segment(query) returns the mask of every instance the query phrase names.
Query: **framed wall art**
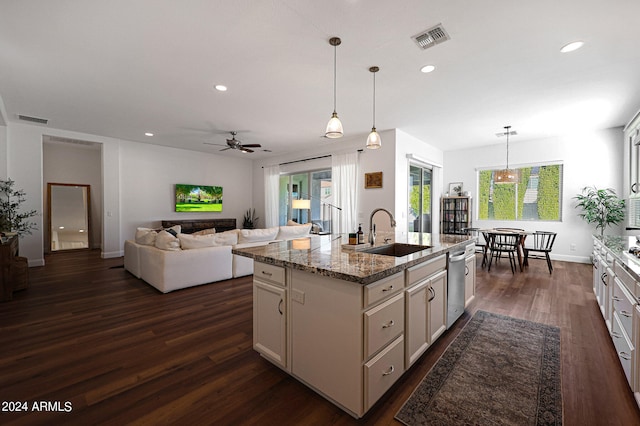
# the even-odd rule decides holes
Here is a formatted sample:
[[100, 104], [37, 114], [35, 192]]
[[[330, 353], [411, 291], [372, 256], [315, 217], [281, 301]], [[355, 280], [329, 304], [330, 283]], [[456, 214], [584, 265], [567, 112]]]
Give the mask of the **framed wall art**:
[[374, 172], [370, 173], [365, 173], [365, 189], [376, 188], [382, 188], [383, 182], [383, 173], [381, 172]]

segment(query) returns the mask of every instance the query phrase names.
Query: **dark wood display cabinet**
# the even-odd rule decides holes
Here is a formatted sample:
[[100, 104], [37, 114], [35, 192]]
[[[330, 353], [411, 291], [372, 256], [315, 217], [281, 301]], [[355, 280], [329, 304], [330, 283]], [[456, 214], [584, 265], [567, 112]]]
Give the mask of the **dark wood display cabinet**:
[[0, 245], [0, 301], [7, 301], [12, 300], [14, 291], [19, 290], [26, 289], [28, 285], [28, 264], [26, 258], [18, 256], [19, 250], [19, 239], [17, 235], [2, 240], [4, 241]]
[[466, 228], [470, 228], [472, 223], [471, 216], [471, 204], [472, 200], [470, 196], [450, 196], [441, 198], [441, 233], [446, 234], [466, 234]]

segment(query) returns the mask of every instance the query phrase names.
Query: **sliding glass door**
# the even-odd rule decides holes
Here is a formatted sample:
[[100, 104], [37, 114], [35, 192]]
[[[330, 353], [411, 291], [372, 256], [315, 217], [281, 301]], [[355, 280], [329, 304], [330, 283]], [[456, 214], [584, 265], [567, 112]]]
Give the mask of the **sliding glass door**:
[[419, 232], [430, 233], [432, 229], [431, 223], [432, 217], [432, 202], [431, 197], [432, 169], [426, 167], [410, 164], [409, 181], [408, 232]]
[[[331, 170], [321, 170], [280, 176], [279, 194], [279, 225], [286, 225], [289, 219], [301, 224], [312, 222], [317, 232], [331, 232], [331, 213], [332, 195]], [[296, 209], [292, 200], [310, 200], [310, 209]]]

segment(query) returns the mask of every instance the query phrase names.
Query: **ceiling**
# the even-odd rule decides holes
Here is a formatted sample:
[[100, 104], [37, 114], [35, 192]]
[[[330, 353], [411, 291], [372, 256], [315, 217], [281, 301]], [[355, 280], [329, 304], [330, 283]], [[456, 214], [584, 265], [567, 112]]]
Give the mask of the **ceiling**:
[[[640, 107], [640, 24], [640, 3], [636, 0], [556, 0], [520, 1], [404, 0], [398, 3], [385, 0], [251, 0], [178, 2], [174, 0], [3, 0], [0, 16], [0, 92], [8, 122], [17, 121], [17, 114], [49, 119], [48, 127], [213, 153], [223, 148], [203, 143], [224, 144], [230, 130], [239, 131], [237, 138], [248, 145], [256, 143], [273, 152], [255, 151], [250, 158], [263, 158], [311, 148], [321, 144], [339, 146], [341, 140], [321, 138], [333, 108], [333, 48], [327, 40], [338, 35], [343, 41], [337, 49], [337, 111], [348, 137], [362, 137], [363, 145], [372, 125], [373, 79], [369, 66], [381, 67], [376, 76], [376, 127], [380, 130], [397, 128], [445, 151], [503, 142], [495, 137], [506, 124], [518, 132], [512, 143], [573, 132], [624, 125]], [[411, 37], [441, 22], [451, 40], [421, 51]], [[562, 46], [577, 39], [586, 42], [583, 48], [571, 53], [559, 53]], [[424, 65], [435, 64], [435, 71], [426, 75], [418, 70]], [[214, 90], [216, 83], [228, 86], [226, 93]], [[242, 152], [229, 150], [220, 154], [242, 156]]]

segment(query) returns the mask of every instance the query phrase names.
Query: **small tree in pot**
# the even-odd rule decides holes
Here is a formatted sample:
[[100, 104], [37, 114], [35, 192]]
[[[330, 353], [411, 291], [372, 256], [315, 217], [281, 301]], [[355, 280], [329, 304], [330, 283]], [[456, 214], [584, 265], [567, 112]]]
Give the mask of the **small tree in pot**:
[[624, 219], [624, 210], [625, 204], [624, 200], [618, 198], [614, 190], [609, 188], [605, 189], [598, 189], [595, 187], [586, 187], [582, 189], [582, 193], [574, 197], [578, 202], [575, 208], [582, 208], [583, 212], [578, 215], [588, 223], [596, 223], [596, 230], [600, 229], [600, 236], [602, 237], [607, 226], [621, 223]]
[[15, 181], [8, 179], [6, 180], [0, 180], [0, 231], [5, 232], [15, 232], [19, 235], [31, 234], [31, 231], [37, 229], [36, 224], [28, 219], [36, 215], [38, 211], [34, 210], [24, 212], [20, 212], [20, 206], [26, 199], [26, 193], [21, 189], [17, 190], [13, 189]]
[[257, 222], [259, 218], [255, 215], [255, 209], [249, 209], [245, 214], [243, 220], [243, 228], [246, 229], [253, 229], [257, 226]]

